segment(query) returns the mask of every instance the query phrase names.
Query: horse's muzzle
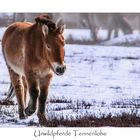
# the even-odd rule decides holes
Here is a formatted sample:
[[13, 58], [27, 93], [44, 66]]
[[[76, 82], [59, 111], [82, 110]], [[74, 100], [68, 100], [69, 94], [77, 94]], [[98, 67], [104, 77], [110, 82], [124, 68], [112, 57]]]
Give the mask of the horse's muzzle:
[[66, 69], [66, 68], [65, 64], [64, 66], [58, 66], [56, 67], [56, 71], [57, 75], [63, 75]]

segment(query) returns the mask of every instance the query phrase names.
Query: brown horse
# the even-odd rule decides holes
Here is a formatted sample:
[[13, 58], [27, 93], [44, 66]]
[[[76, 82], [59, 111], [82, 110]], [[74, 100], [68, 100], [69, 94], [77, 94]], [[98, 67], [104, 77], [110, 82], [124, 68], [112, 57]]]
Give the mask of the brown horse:
[[[48, 88], [53, 75], [53, 72], [58, 75], [64, 74], [66, 67], [64, 60], [65, 51], [64, 49], [65, 41], [63, 35], [64, 28], [64, 24], [60, 21], [55, 24], [50, 17], [46, 14], [40, 16], [35, 19], [35, 23], [22, 22], [18, 22], [14, 23], [8, 27], [3, 37], [2, 42], [3, 53], [9, 72], [11, 80], [18, 102], [19, 118], [24, 120], [26, 116], [30, 116], [36, 111], [37, 103], [38, 101], [38, 106], [37, 117], [38, 115], [40, 125], [46, 126], [47, 120], [45, 116], [45, 105], [48, 93]], [[30, 96], [28, 105], [25, 109], [26, 103], [26, 94], [28, 90]]]

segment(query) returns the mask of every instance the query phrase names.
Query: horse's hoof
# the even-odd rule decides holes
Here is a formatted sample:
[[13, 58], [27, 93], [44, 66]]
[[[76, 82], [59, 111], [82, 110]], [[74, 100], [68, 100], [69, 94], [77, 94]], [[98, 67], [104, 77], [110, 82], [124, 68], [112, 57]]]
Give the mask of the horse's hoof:
[[31, 109], [27, 107], [25, 110], [25, 112], [27, 116], [31, 116], [35, 111], [36, 110], [31, 110]]
[[19, 116], [20, 121], [21, 120], [26, 119], [26, 117], [24, 113], [20, 113]]
[[22, 120], [26, 118], [25, 112], [21, 109], [20, 108], [18, 112], [19, 114], [19, 119]]
[[37, 114], [37, 115], [39, 119], [39, 125], [42, 127], [47, 127], [47, 120], [44, 114]]
[[19, 116], [19, 119], [22, 120], [26, 119], [26, 117], [24, 116]]

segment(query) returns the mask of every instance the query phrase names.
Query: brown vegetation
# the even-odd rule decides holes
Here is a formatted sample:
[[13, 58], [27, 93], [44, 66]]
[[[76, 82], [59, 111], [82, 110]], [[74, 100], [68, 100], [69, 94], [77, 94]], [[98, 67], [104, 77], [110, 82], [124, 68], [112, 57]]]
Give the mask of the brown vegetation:
[[[115, 127], [139, 127], [140, 121], [140, 117], [138, 113], [139, 105], [139, 100], [133, 100], [133, 104], [131, 100], [130, 103], [131, 104], [119, 101], [113, 102], [111, 105], [111, 107], [116, 108], [131, 108], [130, 112], [129, 113], [123, 112], [117, 115], [113, 115], [112, 113], [106, 114], [100, 114], [100, 117], [97, 117], [94, 113], [93, 111], [93, 114], [87, 112], [86, 115], [82, 116], [76, 116], [75, 118], [71, 115], [65, 117], [65, 119], [62, 113], [59, 117], [54, 113], [50, 115], [49, 116], [47, 123], [47, 127], [104, 127], [108, 126]], [[65, 99], [64, 96], [61, 100], [61, 98], [50, 99], [50, 103], [63, 103], [68, 104], [67, 107], [63, 108], [60, 108], [52, 109], [53, 112], [56, 111], [68, 110], [71, 109], [75, 111], [79, 109], [90, 109], [93, 104], [92, 102], [91, 104], [85, 101], [78, 101], [74, 102], [70, 99]], [[10, 107], [10, 102], [11, 104], [11, 105], [15, 105], [13, 101], [7, 102], [9, 101], [0, 101], [0, 106], [7, 105]], [[28, 123], [24, 125], [31, 126], [38, 126], [40, 125], [33, 120], [32, 120]], [[7, 111], [0, 110], [0, 112], [6, 116], [13, 116], [10, 112], [8, 113], [5, 112]], [[17, 124], [17, 120], [12, 118], [7, 120], [10, 124], [11, 122]], [[104, 105], [100, 107], [104, 107], [106, 104], [102, 102], [101, 104], [105, 104]]]

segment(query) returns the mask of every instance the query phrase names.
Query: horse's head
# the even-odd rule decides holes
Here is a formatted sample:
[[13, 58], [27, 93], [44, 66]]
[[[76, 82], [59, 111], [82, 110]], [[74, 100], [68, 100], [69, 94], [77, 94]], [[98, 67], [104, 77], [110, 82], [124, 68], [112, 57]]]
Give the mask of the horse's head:
[[35, 19], [37, 23], [39, 23], [40, 26], [42, 31], [44, 45], [43, 46], [43, 52], [44, 56], [48, 62], [51, 68], [57, 75], [61, 75], [65, 72], [66, 68], [66, 66], [64, 62], [65, 51], [64, 47], [65, 43], [65, 40], [63, 34], [65, 25], [63, 24], [61, 20], [59, 20], [59, 22], [54, 23], [51, 18], [47, 15], [44, 15], [40, 16]]

